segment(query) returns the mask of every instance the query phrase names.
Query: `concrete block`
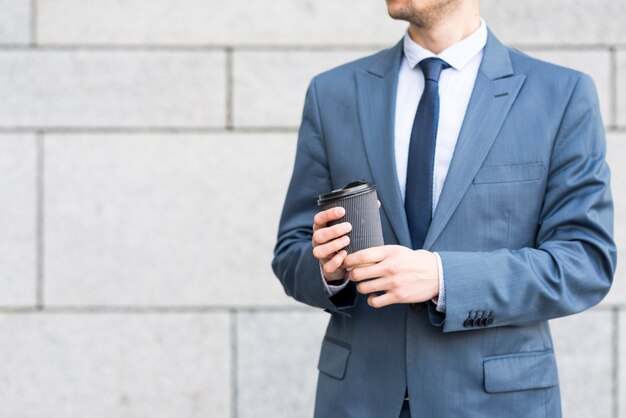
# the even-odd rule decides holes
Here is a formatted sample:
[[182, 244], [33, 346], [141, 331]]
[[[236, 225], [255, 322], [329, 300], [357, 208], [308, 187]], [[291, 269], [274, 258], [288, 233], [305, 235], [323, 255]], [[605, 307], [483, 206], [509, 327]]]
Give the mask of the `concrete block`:
[[227, 3], [217, 0], [191, 0], [183, 2], [172, 0], [128, 0], [123, 2], [67, 0], [41, 1], [38, 9], [39, 39], [45, 44], [207, 44], [236, 45], [291, 44], [304, 45], [327, 44], [384, 44], [393, 43], [399, 39], [407, 24], [393, 21], [389, 16], [384, 2], [362, 2], [356, 7], [354, 2], [347, 0], [338, 0], [330, 2], [303, 0], [250, 1], [243, 3]]
[[617, 107], [617, 120], [616, 124], [621, 127], [626, 127], [626, 50], [620, 50], [617, 54], [617, 64], [616, 91], [613, 93], [616, 95]]
[[327, 314], [320, 312], [302, 313], [277, 312], [273, 313], [238, 313], [238, 332], [237, 341], [238, 365], [237, 369], [238, 383], [238, 418], [270, 417], [279, 418], [308, 418], [313, 416], [316, 382], [317, 384], [317, 364], [320, 348], [328, 318]]
[[36, 293], [36, 156], [35, 136], [28, 134], [1, 134], [0, 139], [0, 203], [0, 262], [0, 305], [19, 306], [34, 305]]
[[0, 30], [0, 44], [24, 44], [30, 42], [31, 12], [31, 0], [0, 0]]
[[254, 306], [291, 304], [270, 267], [280, 213], [291, 173], [295, 152], [295, 134], [254, 134], [120, 135], [51, 135], [46, 138], [46, 284], [46, 300], [49, 305], [185, 305]]
[[482, 0], [481, 5], [481, 14], [495, 34], [504, 42], [520, 44], [565, 45], [585, 45], [623, 43], [626, 39], [626, 27], [620, 17], [626, 15], [626, 2], [610, 0], [600, 0], [591, 2], [564, 0], [555, 0], [547, 2], [540, 0], [512, 1]]
[[0, 127], [190, 127], [225, 126], [225, 58], [222, 52], [181, 51], [82, 51], [6, 51], [0, 55], [0, 73], [5, 74], [0, 79]]
[[0, 314], [0, 355], [3, 359], [2, 388], [0, 399], [3, 417], [42, 418], [53, 416], [66, 418], [195, 417], [230, 417], [230, 374], [229, 319], [226, 314], [104, 314], [47, 314], [35, 313], [31, 314]]
[[618, 320], [618, 331], [619, 336], [618, 345], [619, 349], [618, 358], [619, 367], [618, 374], [618, 414], [615, 416], [623, 417], [626, 410], [626, 367], [623, 366], [626, 364], [626, 310], [620, 308]]
[[611, 186], [614, 203], [615, 220], [614, 229], [615, 239], [617, 247], [618, 257], [617, 269], [612, 288], [606, 298], [604, 299], [603, 304], [622, 304], [626, 303], [626, 267], [623, 260], [626, 254], [626, 169], [623, 159], [626, 154], [626, 134], [622, 133], [610, 133], [607, 140], [608, 144], [607, 161], [611, 170]]
[[234, 81], [234, 123], [236, 127], [281, 126], [298, 127], [301, 121], [302, 111], [307, 86], [314, 75], [344, 63], [372, 54], [376, 50], [362, 50], [358, 51], [331, 51], [272, 52], [262, 51], [236, 52], [233, 59]]
[[551, 321], [551, 325], [561, 384], [561, 393], [563, 408], [563, 416], [573, 418], [600, 417], [612, 418], [613, 398], [613, 368], [617, 366], [613, 361], [612, 349], [613, 345], [613, 321], [611, 311], [596, 310]]
[[612, 110], [611, 99], [613, 92], [613, 88], [611, 80], [611, 59], [609, 50], [586, 49], [579, 49], [575, 50], [534, 50], [526, 51], [530, 55], [540, 59], [583, 72], [591, 76], [595, 83], [598, 94], [604, 125], [611, 126], [614, 122], [611, 115]]

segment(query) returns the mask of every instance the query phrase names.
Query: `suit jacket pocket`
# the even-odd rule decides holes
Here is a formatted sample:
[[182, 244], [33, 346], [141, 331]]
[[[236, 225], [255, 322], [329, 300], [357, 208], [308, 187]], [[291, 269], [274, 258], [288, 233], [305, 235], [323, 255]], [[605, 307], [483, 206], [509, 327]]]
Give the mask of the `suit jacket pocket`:
[[530, 163], [507, 165], [487, 166], [480, 169], [472, 182], [475, 184], [488, 183], [496, 183], [517, 182], [537, 180], [541, 178], [544, 163], [538, 162], [536, 163]]
[[326, 336], [322, 344], [321, 352], [318, 364], [318, 370], [328, 375], [337, 379], [343, 379], [349, 356], [351, 351], [348, 345], [337, 341], [333, 341]]
[[486, 392], [491, 393], [497, 393], [526, 390], [546, 388], [558, 385], [558, 378], [556, 364], [556, 360], [552, 349], [544, 351], [527, 352], [487, 357], [483, 359], [484, 377], [484, 384]]

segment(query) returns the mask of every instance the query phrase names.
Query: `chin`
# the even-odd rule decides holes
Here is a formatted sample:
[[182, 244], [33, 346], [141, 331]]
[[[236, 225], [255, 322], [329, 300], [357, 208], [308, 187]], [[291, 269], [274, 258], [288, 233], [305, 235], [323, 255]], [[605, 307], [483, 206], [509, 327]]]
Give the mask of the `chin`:
[[402, 18], [406, 15], [407, 9], [410, 9], [411, 4], [411, 0], [386, 0], [387, 4], [388, 12], [391, 17], [397, 19]]

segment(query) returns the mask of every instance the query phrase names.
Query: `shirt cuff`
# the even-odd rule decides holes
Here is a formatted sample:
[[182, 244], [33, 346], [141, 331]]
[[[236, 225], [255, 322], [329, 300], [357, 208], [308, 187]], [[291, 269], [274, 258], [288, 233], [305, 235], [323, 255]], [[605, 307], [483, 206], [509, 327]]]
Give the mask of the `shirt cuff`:
[[324, 276], [321, 263], [319, 263], [320, 269], [320, 273], [322, 281], [324, 285], [324, 289], [327, 295], [329, 296], [333, 296], [343, 289], [347, 286], [349, 280], [345, 279], [343, 283], [339, 285], [329, 285]]
[[446, 300], [445, 287], [443, 266], [442, 261], [440, 255], [436, 252], [434, 252], [437, 259], [438, 266], [439, 282], [439, 293], [438, 297], [431, 299], [436, 305], [436, 310], [439, 312], [446, 313]]

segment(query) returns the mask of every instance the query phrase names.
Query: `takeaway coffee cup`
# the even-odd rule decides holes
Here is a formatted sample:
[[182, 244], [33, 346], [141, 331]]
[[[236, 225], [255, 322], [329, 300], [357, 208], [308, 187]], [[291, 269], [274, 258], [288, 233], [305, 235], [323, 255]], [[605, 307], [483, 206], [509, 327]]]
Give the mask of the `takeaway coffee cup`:
[[329, 222], [327, 226], [330, 226], [344, 222], [349, 222], [352, 226], [352, 230], [347, 234], [350, 239], [349, 245], [345, 248], [348, 254], [371, 247], [384, 245], [381, 222], [379, 212], [376, 186], [363, 180], [358, 180], [347, 184], [344, 188], [335, 190], [319, 196], [318, 205], [322, 211], [339, 206], [345, 208], [345, 216], [338, 220]]

